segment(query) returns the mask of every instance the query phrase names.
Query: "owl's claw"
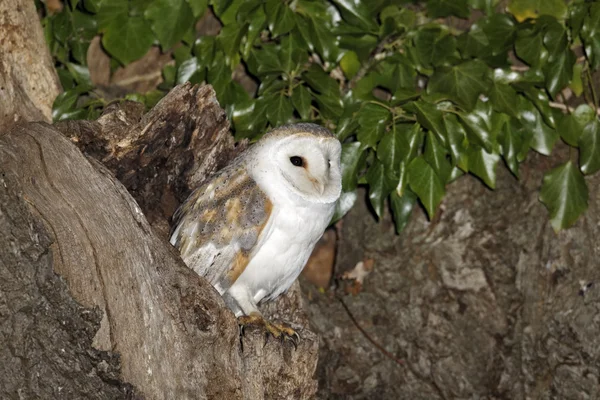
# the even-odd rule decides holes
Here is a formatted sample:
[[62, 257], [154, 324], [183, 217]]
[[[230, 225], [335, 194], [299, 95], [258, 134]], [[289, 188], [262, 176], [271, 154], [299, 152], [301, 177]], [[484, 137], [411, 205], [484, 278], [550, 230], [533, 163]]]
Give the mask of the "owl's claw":
[[297, 349], [298, 342], [300, 341], [300, 336], [295, 330], [290, 327], [280, 323], [270, 322], [263, 318], [262, 315], [253, 313], [247, 316], [242, 316], [238, 317], [238, 323], [240, 327], [240, 334], [244, 336], [244, 327], [250, 325], [258, 325], [264, 327], [268, 338], [269, 334], [275, 338], [282, 340], [283, 342], [287, 341], [291, 341], [295, 349]]

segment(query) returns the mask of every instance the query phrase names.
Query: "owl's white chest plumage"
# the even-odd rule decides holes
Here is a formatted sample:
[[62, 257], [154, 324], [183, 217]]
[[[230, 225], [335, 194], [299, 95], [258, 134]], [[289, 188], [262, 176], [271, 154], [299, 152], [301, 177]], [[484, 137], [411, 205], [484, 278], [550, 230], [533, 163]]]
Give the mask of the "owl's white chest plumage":
[[259, 248], [250, 261], [245, 270], [229, 290], [231, 294], [247, 290], [255, 302], [273, 299], [288, 289], [301, 272], [309, 257], [316, 243], [321, 236], [332, 216], [334, 211], [334, 204], [317, 204], [310, 207], [297, 207], [290, 205], [275, 207], [271, 216], [271, 220], [266, 228]]

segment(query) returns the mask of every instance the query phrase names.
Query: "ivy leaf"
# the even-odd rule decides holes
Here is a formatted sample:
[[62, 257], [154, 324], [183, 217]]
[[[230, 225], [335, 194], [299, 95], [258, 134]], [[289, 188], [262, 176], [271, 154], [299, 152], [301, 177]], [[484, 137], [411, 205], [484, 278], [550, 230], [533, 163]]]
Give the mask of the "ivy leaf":
[[309, 46], [310, 49], [315, 51], [326, 61], [335, 62], [338, 54], [338, 47], [336, 39], [328, 28], [328, 26], [321, 21], [316, 21], [310, 16], [304, 16], [297, 13], [295, 15], [296, 24], [302, 36]]
[[197, 18], [203, 15], [206, 10], [208, 6], [208, 0], [186, 0], [192, 10], [192, 11], [194, 18]]
[[496, 154], [492, 153], [488, 153], [485, 149], [474, 146], [469, 149], [468, 153], [469, 165], [469, 171], [476, 176], [482, 179], [485, 184], [492, 189], [495, 189], [496, 179], [496, 166], [500, 157]]
[[508, 48], [512, 47], [515, 35], [515, 22], [510, 16], [506, 14], [495, 13], [488, 17], [482, 28], [488, 38], [492, 54], [495, 55], [505, 52]]
[[255, 43], [266, 24], [266, 15], [262, 7], [257, 7], [252, 13], [249, 18], [249, 23], [245, 39], [242, 50], [244, 59], [248, 58]]
[[338, 83], [333, 79], [318, 66], [313, 63], [310, 68], [301, 76], [308, 84], [311, 88], [320, 93], [322, 93], [334, 95], [338, 95], [339, 92]]
[[568, 47], [568, 40], [566, 30], [558, 23], [549, 26], [544, 37], [544, 44], [549, 51], [548, 62], [544, 64], [543, 71], [546, 78], [546, 87], [553, 98], [557, 93], [570, 83], [573, 73], [573, 69], [576, 59], [575, 55]]
[[417, 196], [411, 190], [406, 190], [402, 196], [399, 196], [395, 191], [391, 193], [390, 200], [391, 208], [396, 230], [398, 234], [404, 230], [412, 214], [412, 211], [417, 200]]
[[537, 67], [544, 64], [547, 58], [548, 54], [547, 50], [543, 47], [543, 36], [541, 32], [535, 31], [529, 35], [521, 33], [515, 42], [515, 50], [518, 57], [532, 67]]
[[600, 4], [595, 3], [590, 6], [589, 15], [585, 17], [583, 25], [581, 29], [581, 36], [585, 46], [585, 52], [590, 61], [593, 69], [598, 69], [600, 66]]
[[466, 149], [468, 142], [466, 138], [467, 134], [463, 126], [460, 124], [456, 115], [448, 113], [444, 115], [444, 124], [447, 136], [447, 141], [452, 161], [454, 165], [459, 165], [463, 170], [468, 171], [468, 166], [461, 162], [462, 155], [466, 153]]
[[144, 14], [146, 19], [150, 20], [152, 28], [161, 45], [163, 51], [171, 48], [182, 39], [185, 34], [194, 21], [194, 14], [190, 6], [186, 0], [154, 0], [149, 5]]
[[371, 8], [368, 4], [362, 1], [346, 0], [331, 0], [337, 7], [343, 19], [349, 23], [360, 28], [360, 29], [365, 31], [376, 32], [376, 25], [370, 14]]
[[477, 142], [489, 153], [493, 152], [493, 149], [497, 142], [497, 134], [500, 127], [495, 125], [493, 120], [495, 113], [493, 114], [490, 103], [479, 100], [471, 113], [458, 113], [465, 127], [470, 139], [471, 139]]
[[233, 68], [239, 63], [240, 57], [239, 51], [242, 38], [247, 31], [248, 25], [246, 24], [241, 26], [236, 23], [231, 23], [223, 27], [220, 32], [217, 39], [225, 55], [225, 60], [229, 66]]
[[583, 173], [587, 175], [592, 174], [600, 170], [600, 123], [597, 118], [593, 120], [584, 127], [583, 132], [579, 140], [580, 156], [580, 168]]
[[277, 126], [285, 124], [289, 122], [292, 117], [293, 111], [292, 105], [289, 98], [282, 93], [279, 93], [268, 97], [268, 107], [266, 112], [268, 121], [270, 122], [272, 126]]
[[201, 70], [198, 61], [197, 57], [192, 57], [183, 62], [180, 66], [177, 71], [177, 84], [180, 84], [189, 81], [197, 84], [201, 82], [205, 77], [198, 77], [197, 74]]
[[517, 109], [518, 101], [517, 92], [508, 84], [493, 81], [492, 85], [491, 85], [489, 94], [492, 105], [496, 111], [502, 112], [514, 117], [518, 117], [518, 107]]
[[509, 0], [508, 11], [513, 14], [520, 23], [529, 18], [536, 18], [542, 15], [549, 15], [562, 20], [566, 19], [567, 13], [567, 6], [563, 0]]
[[512, 173], [518, 178], [519, 176], [519, 164], [518, 155], [524, 146], [523, 137], [518, 134], [516, 130], [512, 129], [511, 124], [507, 123], [502, 126], [499, 136], [499, 141], [501, 146], [502, 154], [506, 164]]
[[342, 144], [341, 164], [342, 174], [342, 191], [349, 192], [356, 189], [358, 182], [358, 174], [364, 166], [367, 154], [364, 150], [364, 146], [359, 142], [354, 142], [350, 143]]
[[557, 130], [564, 141], [571, 146], [575, 147], [579, 147], [579, 138], [583, 132], [583, 128], [590, 122], [596, 120], [596, 111], [586, 104], [581, 104], [570, 114], [561, 115], [558, 123]]
[[414, 109], [417, 116], [417, 121], [424, 127], [429, 130], [434, 132], [440, 140], [445, 145], [446, 130], [445, 129], [442, 112], [436, 108], [434, 104], [421, 100], [411, 103], [411, 104]]
[[427, 0], [427, 9], [428, 13], [431, 18], [435, 18], [446, 17], [452, 15], [456, 16], [460, 18], [468, 18], [470, 14], [467, 2], [467, 0]]
[[392, 192], [393, 188], [389, 184], [390, 180], [386, 175], [386, 170], [384, 166], [380, 161], [376, 159], [372, 166], [369, 169], [366, 176], [367, 181], [369, 185], [369, 200], [378, 218], [381, 219], [383, 215], [385, 198]]
[[357, 117], [359, 128], [357, 135], [357, 139], [366, 146], [375, 148], [384, 133], [385, 127], [391, 116], [390, 112], [385, 108], [375, 104], [367, 103], [357, 112]]
[[529, 101], [521, 97], [519, 106], [520, 110], [520, 120], [526, 129], [527, 129], [533, 133], [531, 147], [539, 153], [545, 155], [550, 155], [555, 144], [559, 137], [558, 133], [544, 122], [539, 110]]
[[269, 29], [275, 37], [283, 35], [291, 31], [295, 26], [295, 19], [294, 12], [289, 8], [287, 4], [278, 0], [269, 0], [265, 2], [265, 7]]
[[448, 68], [442, 68], [433, 75], [427, 87], [427, 92], [431, 94], [436, 92], [448, 95], [450, 99], [468, 111], [474, 108], [480, 93], [485, 91], [487, 86], [485, 83], [484, 76], [488, 71], [488, 67], [483, 63], [479, 61], [467, 61], [467, 62]]
[[321, 115], [326, 119], [334, 120], [338, 118], [342, 115], [343, 111], [343, 105], [342, 101], [336, 94], [328, 93], [321, 94], [314, 94], [315, 99], [319, 108]]
[[428, 164], [433, 167], [437, 174], [444, 183], [448, 181], [452, 168], [452, 166], [447, 158], [447, 153], [443, 146], [441, 145], [432, 132], [428, 132], [425, 143], [424, 157]]
[[311, 103], [312, 99], [309, 90], [303, 85], [297, 85], [293, 90], [291, 98], [292, 103], [294, 107], [300, 115], [303, 120], [309, 120], [311, 116]]
[[583, 176], [576, 166], [570, 161], [567, 162], [545, 174], [540, 194], [540, 200], [548, 209], [550, 213], [551, 223], [556, 232], [571, 226], [588, 207], [588, 188]]
[[346, 52], [340, 61], [340, 67], [344, 73], [347, 79], [352, 79], [356, 74], [359, 70], [361, 65], [356, 52], [350, 50]]
[[154, 35], [147, 21], [142, 17], [128, 17], [126, 13], [124, 16], [119, 16], [106, 28], [102, 39], [102, 43], [105, 49], [122, 64], [127, 64], [142, 57], [150, 48], [154, 40]]
[[390, 132], [386, 133], [379, 143], [376, 154], [378, 158], [389, 172], [390, 170], [396, 178], [396, 181], [399, 177], [399, 172], [400, 162], [403, 158], [403, 149], [407, 149], [408, 145], [405, 139], [398, 130], [394, 129]]
[[433, 29], [429, 28], [418, 31], [414, 38], [414, 43], [418, 57], [422, 64], [427, 67], [432, 66], [436, 66], [444, 64], [449, 57], [456, 51], [456, 42], [453, 36], [439, 29]]
[[417, 157], [408, 165], [408, 180], [410, 187], [417, 195], [423, 204], [426, 210], [430, 220], [434, 217], [435, 212], [445, 193], [444, 185], [431, 166], [421, 157]]

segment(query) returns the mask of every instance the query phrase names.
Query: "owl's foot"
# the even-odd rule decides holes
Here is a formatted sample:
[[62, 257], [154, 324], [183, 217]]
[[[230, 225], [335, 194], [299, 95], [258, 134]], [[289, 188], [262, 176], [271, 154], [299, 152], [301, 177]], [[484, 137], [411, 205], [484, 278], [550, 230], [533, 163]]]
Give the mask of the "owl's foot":
[[240, 331], [243, 336], [244, 332], [244, 327], [251, 325], [264, 327], [268, 338], [269, 334], [278, 339], [285, 341], [291, 341], [291, 342], [296, 350], [300, 337], [296, 331], [290, 327], [280, 323], [269, 322], [261, 315], [257, 313], [251, 313], [250, 315], [238, 317], [238, 323], [240, 327]]

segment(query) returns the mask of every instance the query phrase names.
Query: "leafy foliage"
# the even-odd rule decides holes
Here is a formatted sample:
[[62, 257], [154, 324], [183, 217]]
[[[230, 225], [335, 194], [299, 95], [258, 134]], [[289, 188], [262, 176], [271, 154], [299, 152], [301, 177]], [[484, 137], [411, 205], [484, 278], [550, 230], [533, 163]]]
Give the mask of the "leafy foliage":
[[[113, 59], [112, 69], [141, 58], [154, 44], [173, 54], [174, 62], [163, 69], [162, 93], [181, 81], [212, 84], [232, 123], [237, 138], [256, 139], [270, 127], [294, 121], [314, 121], [332, 129], [343, 144], [343, 194], [336, 213], [338, 219], [354, 204], [358, 184], [369, 185], [369, 201], [379, 218], [389, 205], [399, 232], [403, 229], [418, 199], [432, 218], [445, 193], [445, 186], [462, 174], [471, 173], [493, 190], [500, 159], [517, 178], [520, 165], [530, 149], [549, 156], [559, 139], [580, 153], [578, 163], [572, 159], [545, 174], [540, 199], [548, 208], [554, 229], [566, 229], [586, 210], [588, 192], [584, 176], [600, 170], [600, 126], [596, 93], [591, 84], [591, 73], [600, 66], [600, 3], [577, 0], [511, 0], [505, 13], [496, 0], [358, 1], [333, 0], [69, 0], [61, 13], [45, 15], [43, 25], [65, 92], [55, 100], [54, 119], [95, 118], [105, 101], [94, 97], [85, 54], [92, 38], [101, 34], [103, 48]], [[197, 36], [193, 26], [205, 13], [213, 13], [223, 26], [216, 36]], [[563, 91], [568, 88], [575, 94], [584, 96], [583, 104], [572, 110], [561, 103]], [[240, 85], [239, 68], [259, 85], [255, 91]], [[155, 92], [130, 97], [153, 105], [158, 99]], [[474, 21], [466, 30], [455, 18], [470, 18]], [[584, 57], [576, 58], [576, 46], [582, 47]]]

